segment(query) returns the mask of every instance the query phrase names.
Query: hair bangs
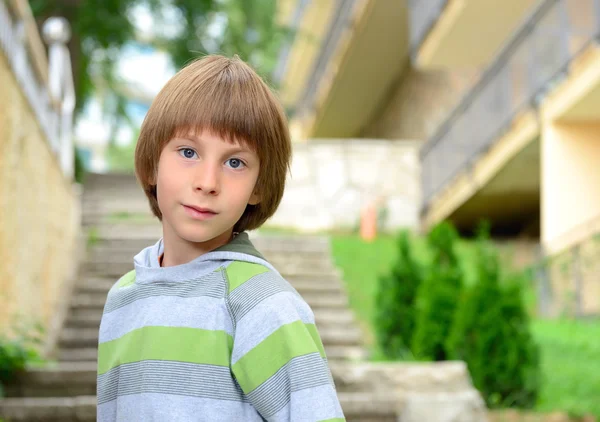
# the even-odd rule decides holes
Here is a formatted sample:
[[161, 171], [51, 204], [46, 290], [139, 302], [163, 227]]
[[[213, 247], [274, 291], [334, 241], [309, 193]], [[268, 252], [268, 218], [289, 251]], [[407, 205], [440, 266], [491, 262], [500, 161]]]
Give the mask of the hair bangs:
[[262, 82], [256, 75], [252, 75], [242, 64], [234, 62], [206, 78], [201, 75], [192, 75], [191, 86], [179, 85], [175, 86], [168, 101], [173, 106], [163, 109], [161, 115], [157, 116], [162, 123], [162, 131], [159, 135], [163, 145], [175, 136], [191, 133], [197, 135], [204, 131], [208, 130], [231, 143], [240, 143], [257, 153], [262, 160], [264, 151], [262, 142], [268, 135], [269, 130], [268, 125], [273, 121], [269, 116], [272, 101], [264, 90]]

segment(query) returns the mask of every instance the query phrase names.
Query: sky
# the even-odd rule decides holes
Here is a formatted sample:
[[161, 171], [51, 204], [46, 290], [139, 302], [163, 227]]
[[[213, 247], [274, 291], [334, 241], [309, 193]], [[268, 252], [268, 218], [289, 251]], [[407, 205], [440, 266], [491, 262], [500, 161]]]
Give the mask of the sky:
[[[146, 93], [150, 98], [155, 96], [158, 92], [175, 72], [166, 54], [149, 48], [139, 44], [132, 43], [124, 48], [116, 65], [118, 75], [129, 84]], [[100, 101], [96, 98], [90, 100], [85, 109], [75, 128], [75, 136], [78, 143], [95, 145], [108, 143], [110, 126], [102, 117]], [[132, 13], [132, 19], [141, 39], [151, 36], [157, 28], [148, 9], [143, 6], [137, 6]], [[142, 104], [131, 104], [128, 109], [132, 116], [136, 126], [141, 125], [147, 107]], [[122, 126], [117, 134], [117, 143], [123, 145], [129, 143], [133, 138], [134, 131], [130, 127]], [[167, 24], [160, 27], [162, 32], [168, 34], [175, 33], [177, 29], [174, 22], [177, 17], [173, 12], [166, 12]]]

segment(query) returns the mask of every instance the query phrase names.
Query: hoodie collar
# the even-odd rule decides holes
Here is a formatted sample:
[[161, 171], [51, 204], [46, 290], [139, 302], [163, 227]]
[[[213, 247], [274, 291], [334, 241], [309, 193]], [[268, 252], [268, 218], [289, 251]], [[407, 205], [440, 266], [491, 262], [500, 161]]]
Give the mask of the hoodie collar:
[[241, 261], [261, 264], [275, 270], [255, 248], [246, 232], [241, 232], [228, 243], [196, 258], [189, 262], [181, 265], [166, 267], [159, 266], [159, 256], [163, 253], [164, 247], [162, 238], [154, 245], [144, 249], [133, 258], [136, 272], [136, 282], [140, 283], [161, 282], [177, 282], [195, 280], [204, 275], [211, 272], [224, 265], [229, 261]]

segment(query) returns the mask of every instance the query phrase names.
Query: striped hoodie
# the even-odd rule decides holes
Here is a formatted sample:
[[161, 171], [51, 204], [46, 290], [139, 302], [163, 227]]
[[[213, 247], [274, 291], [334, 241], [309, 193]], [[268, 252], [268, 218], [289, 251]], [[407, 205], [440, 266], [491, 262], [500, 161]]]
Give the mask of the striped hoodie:
[[121, 278], [108, 293], [99, 331], [97, 393], [98, 400], [97, 417], [98, 422], [119, 421], [208, 421], [212, 422], [263, 421], [345, 421], [311, 309], [292, 286], [255, 250], [246, 233], [241, 233], [231, 242], [186, 264], [170, 267], [159, 267], [158, 258], [162, 253], [162, 241], [141, 251], [134, 259], [135, 269]]

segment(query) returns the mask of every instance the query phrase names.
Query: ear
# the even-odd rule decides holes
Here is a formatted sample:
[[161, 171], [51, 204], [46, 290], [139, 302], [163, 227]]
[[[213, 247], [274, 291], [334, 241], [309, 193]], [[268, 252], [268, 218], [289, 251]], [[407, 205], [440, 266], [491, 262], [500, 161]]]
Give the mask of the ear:
[[251, 196], [248, 202], [249, 205], [256, 205], [260, 203], [261, 201], [261, 197], [256, 190]]

